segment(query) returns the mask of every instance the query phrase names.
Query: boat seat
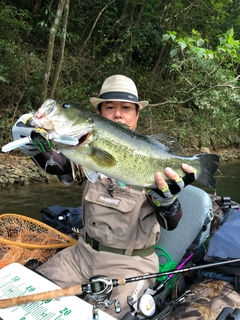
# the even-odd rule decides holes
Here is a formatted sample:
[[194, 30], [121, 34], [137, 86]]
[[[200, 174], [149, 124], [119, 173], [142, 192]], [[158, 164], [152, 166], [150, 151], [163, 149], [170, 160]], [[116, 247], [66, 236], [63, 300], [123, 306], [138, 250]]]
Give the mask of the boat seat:
[[[178, 197], [183, 211], [183, 215], [176, 229], [170, 231], [165, 229], [161, 227], [161, 233], [159, 241], [156, 245], [164, 249], [172, 258], [173, 262], [179, 262], [185, 254], [186, 250], [191, 244], [202, 229], [205, 222], [208, 221], [207, 227], [205, 231], [203, 231], [199, 242], [203, 242], [210, 233], [211, 221], [213, 217], [213, 210], [211, 196], [203, 190], [197, 187], [189, 185], [181, 191]], [[168, 262], [165, 257], [160, 255], [159, 258], [159, 263], [164, 264]], [[157, 255], [159, 252], [157, 249]]]

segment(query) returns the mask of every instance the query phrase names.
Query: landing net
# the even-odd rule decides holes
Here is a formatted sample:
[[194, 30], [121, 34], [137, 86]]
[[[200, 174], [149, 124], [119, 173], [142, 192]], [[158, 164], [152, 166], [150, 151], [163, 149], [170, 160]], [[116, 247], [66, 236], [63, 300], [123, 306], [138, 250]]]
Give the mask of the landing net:
[[2, 268], [10, 263], [17, 262], [24, 265], [31, 260], [36, 260], [43, 263], [56, 253], [57, 249], [64, 248], [75, 244], [76, 240], [37, 220], [17, 214], [6, 213], [0, 215], [0, 268]]

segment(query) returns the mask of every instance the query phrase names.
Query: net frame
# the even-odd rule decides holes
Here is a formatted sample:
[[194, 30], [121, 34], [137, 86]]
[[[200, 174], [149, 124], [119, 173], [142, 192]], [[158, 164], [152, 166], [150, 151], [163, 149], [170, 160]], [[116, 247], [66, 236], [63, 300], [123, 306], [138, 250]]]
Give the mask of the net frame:
[[[76, 244], [77, 240], [61, 232], [42, 222], [32, 218], [18, 214], [14, 213], [6, 213], [0, 215], [0, 243], [17, 246], [24, 248], [31, 249], [58, 249], [68, 247]], [[38, 239], [34, 233], [35, 230], [40, 230], [44, 231], [40, 235], [44, 238], [44, 234], [50, 236], [50, 234], [55, 241], [59, 241], [59, 243], [45, 243], [40, 244], [35, 241]], [[32, 232], [32, 238], [36, 238], [33, 243], [26, 242], [26, 239], [24, 239], [24, 235], [20, 235], [22, 231], [28, 231], [30, 235]], [[16, 224], [12, 226], [12, 232], [15, 232], [16, 236], [14, 241], [10, 239], [8, 232], [12, 233], [6, 228], [9, 224], [10, 221]]]

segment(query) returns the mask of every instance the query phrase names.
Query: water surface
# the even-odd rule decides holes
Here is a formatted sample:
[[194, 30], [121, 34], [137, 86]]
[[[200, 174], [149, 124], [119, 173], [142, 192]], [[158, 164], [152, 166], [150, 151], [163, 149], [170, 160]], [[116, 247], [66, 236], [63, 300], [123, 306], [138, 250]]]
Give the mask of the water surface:
[[[0, 201], [0, 213], [17, 213], [41, 220], [42, 216], [40, 212], [42, 208], [54, 205], [60, 205], [70, 207], [77, 207], [81, 205], [81, 186], [74, 184], [70, 186], [65, 186], [61, 184], [56, 179], [56, 182], [52, 182], [50, 184], [38, 183], [25, 186], [15, 186], [9, 189], [0, 189], [1, 194]], [[220, 172], [216, 173], [217, 187], [217, 196], [230, 196], [232, 200], [240, 203], [240, 160], [220, 164]], [[215, 191], [210, 188], [202, 188], [209, 193], [213, 193]]]
[[31, 217], [35, 219], [41, 220], [42, 216], [40, 212], [42, 208], [49, 206], [55, 205], [59, 205], [69, 207], [77, 207], [81, 205], [81, 186], [74, 184], [70, 186], [65, 186], [58, 182], [59, 181], [53, 182], [49, 184], [39, 183], [23, 186], [15, 186], [8, 189], [1, 189], [0, 209], [0, 213], [16, 213], [24, 215]]

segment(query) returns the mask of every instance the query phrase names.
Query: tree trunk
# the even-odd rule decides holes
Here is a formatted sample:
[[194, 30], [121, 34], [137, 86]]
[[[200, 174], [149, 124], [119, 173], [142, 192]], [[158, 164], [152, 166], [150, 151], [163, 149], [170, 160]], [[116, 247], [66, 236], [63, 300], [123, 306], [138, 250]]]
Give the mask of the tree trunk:
[[66, 39], [67, 26], [69, 10], [69, 6], [70, 0], [66, 0], [65, 6], [64, 8], [63, 25], [62, 29], [61, 48], [59, 58], [57, 64], [56, 70], [52, 86], [50, 94], [50, 98], [53, 98], [56, 88], [59, 77], [64, 56], [64, 52]]
[[44, 76], [40, 98], [40, 105], [46, 100], [48, 83], [49, 81], [50, 73], [52, 64], [52, 60], [54, 48], [54, 43], [56, 32], [60, 22], [65, 4], [67, 0], [59, 0], [58, 6], [55, 18], [52, 26], [50, 32], [48, 47], [47, 57], [45, 67]]

